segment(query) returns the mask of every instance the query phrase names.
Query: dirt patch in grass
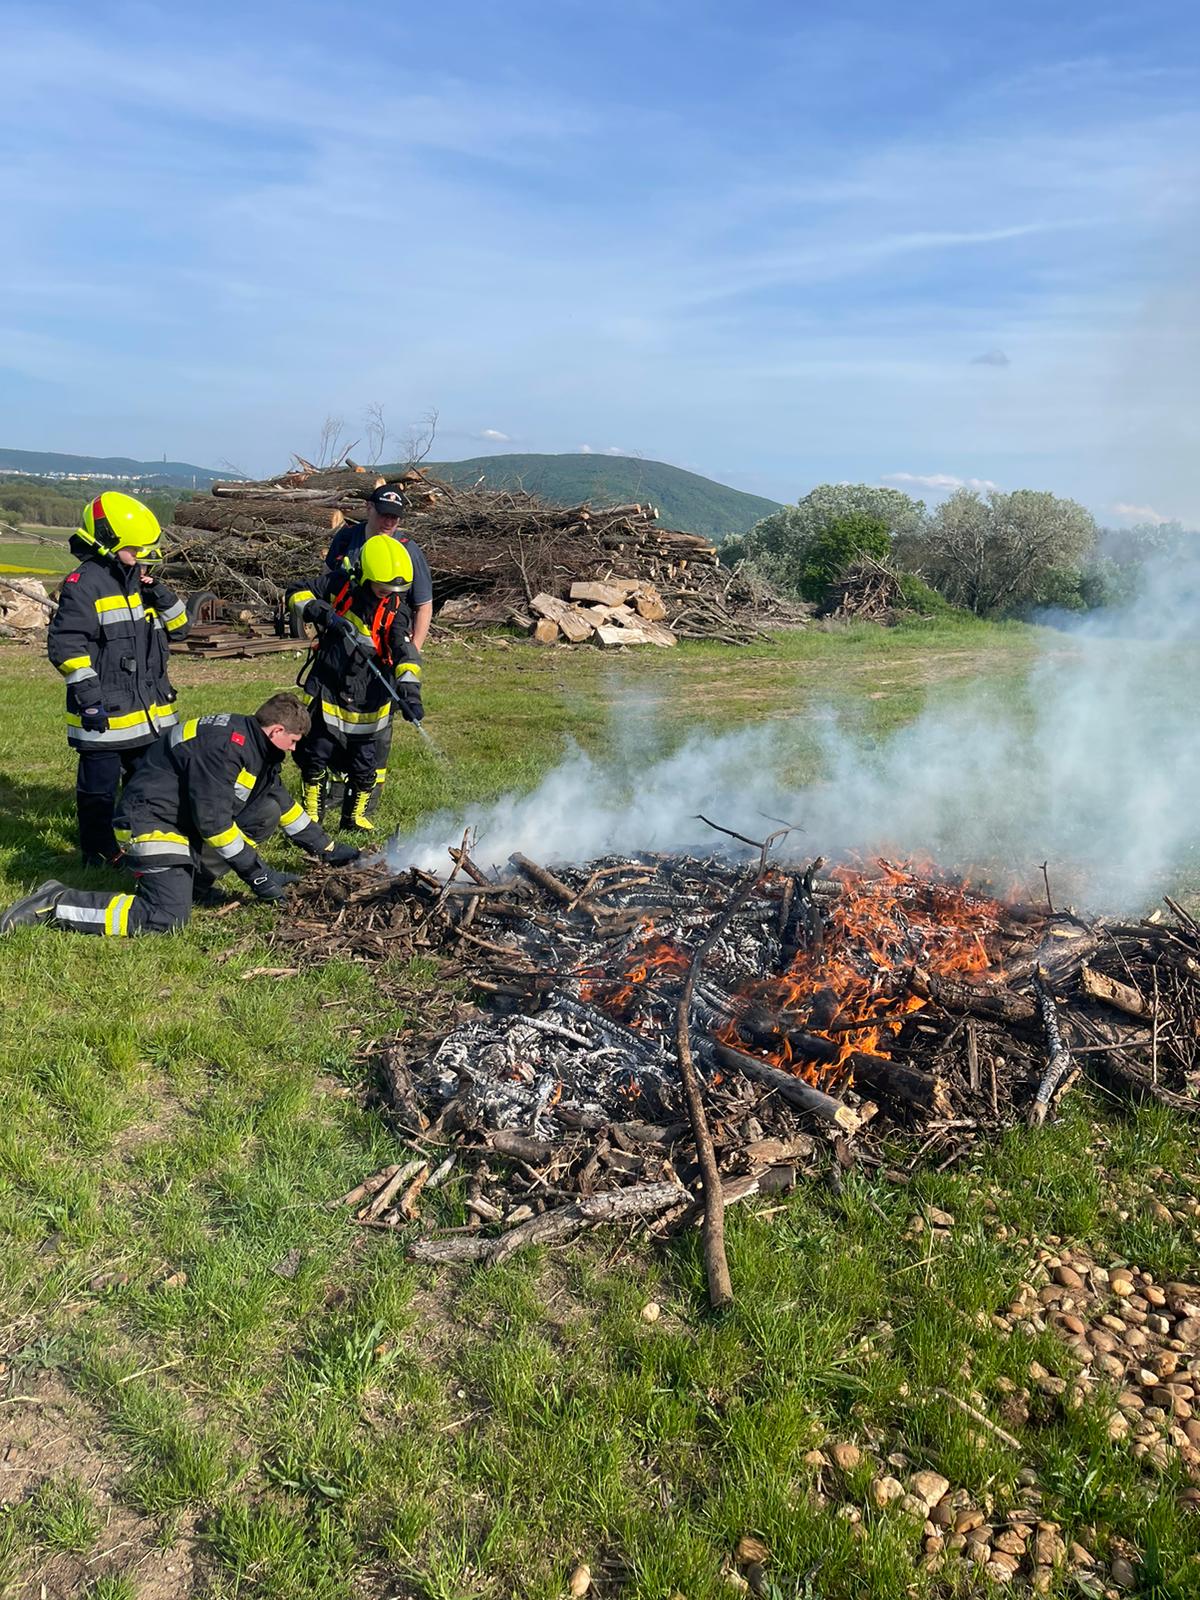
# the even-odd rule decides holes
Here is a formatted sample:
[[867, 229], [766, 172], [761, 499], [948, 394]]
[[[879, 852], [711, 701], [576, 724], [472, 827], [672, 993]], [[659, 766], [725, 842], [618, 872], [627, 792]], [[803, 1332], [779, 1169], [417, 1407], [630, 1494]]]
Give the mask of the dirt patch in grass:
[[116, 1136], [110, 1152], [114, 1160], [126, 1165], [145, 1147], [169, 1137], [177, 1130], [180, 1120], [186, 1116], [187, 1108], [177, 1099], [169, 1095], [164, 1084], [157, 1084], [149, 1091], [150, 1099], [142, 1114]]
[[70, 1480], [94, 1506], [97, 1531], [93, 1545], [84, 1553], [56, 1552], [33, 1524], [18, 1584], [10, 1591], [17, 1600], [78, 1600], [99, 1577], [124, 1575], [133, 1581], [139, 1600], [180, 1600], [203, 1592], [202, 1557], [190, 1517], [185, 1516], [168, 1527], [135, 1512], [120, 1499], [122, 1467], [94, 1409], [70, 1391], [54, 1373], [17, 1375], [17, 1387], [0, 1414], [0, 1501], [11, 1515], [49, 1486]]

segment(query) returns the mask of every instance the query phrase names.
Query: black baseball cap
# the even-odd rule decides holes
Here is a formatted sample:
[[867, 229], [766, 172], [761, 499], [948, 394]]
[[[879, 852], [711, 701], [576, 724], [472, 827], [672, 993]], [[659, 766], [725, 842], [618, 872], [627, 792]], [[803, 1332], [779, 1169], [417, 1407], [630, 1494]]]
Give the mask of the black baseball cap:
[[394, 487], [385, 485], [374, 490], [367, 499], [381, 514], [398, 517], [402, 516], [405, 509], [405, 501], [401, 492]]

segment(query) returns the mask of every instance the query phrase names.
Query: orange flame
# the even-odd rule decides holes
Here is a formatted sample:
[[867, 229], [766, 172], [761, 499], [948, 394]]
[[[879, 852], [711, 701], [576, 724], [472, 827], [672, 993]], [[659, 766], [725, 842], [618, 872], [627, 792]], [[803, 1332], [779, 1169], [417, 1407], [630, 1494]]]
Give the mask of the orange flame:
[[648, 919], [642, 926], [643, 943], [626, 953], [619, 976], [596, 968], [585, 969], [580, 984], [580, 999], [596, 1003], [619, 1020], [637, 1024], [630, 1014], [645, 985], [661, 974], [676, 974], [687, 969], [691, 958], [669, 941], [654, 939], [654, 923]]
[[[1003, 904], [941, 877], [933, 866], [878, 861], [870, 874], [858, 867], [841, 867], [832, 874], [842, 887], [813, 945], [799, 951], [782, 974], [747, 984], [735, 997], [743, 1013], [718, 1031], [722, 1040], [829, 1089], [849, 1082], [856, 1052], [888, 1057], [889, 1047], [908, 1016], [926, 1004], [907, 990], [908, 977], [915, 967], [960, 981], [976, 979], [993, 967], [987, 940], [1000, 928]], [[664, 989], [673, 991], [692, 958], [668, 939], [657, 937], [653, 920], [646, 920], [614, 969], [591, 967], [580, 973], [580, 995], [632, 1029], [642, 1027], [648, 1001]], [[815, 1056], [804, 1035], [825, 1042]], [[781, 875], [771, 872], [763, 882], [778, 883]]]
[[[1002, 914], [1001, 903], [971, 893], [959, 886], [918, 875], [913, 868], [880, 860], [877, 876], [844, 866], [833, 872], [843, 891], [834, 904], [819, 945], [799, 951], [784, 974], [749, 986], [743, 998], [773, 1019], [784, 1015], [793, 1026], [787, 1032], [819, 1037], [837, 1046], [837, 1055], [817, 1063], [798, 1054], [804, 1047], [786, 1035], [765, 1058], [815, 1083], [846, 1082], [846, 1064], [855, 1052], [888, 1057], [887, 1045], [910, 1015], [926, 1002], [903, 990], [909, 973], [917, 965], [939, 976], [972, 979], [992, 966], [985, 938], [996, 931]], [[729, 1043], [746, 1049], [745, 1022], [729, 1024], [723, 1035]]]

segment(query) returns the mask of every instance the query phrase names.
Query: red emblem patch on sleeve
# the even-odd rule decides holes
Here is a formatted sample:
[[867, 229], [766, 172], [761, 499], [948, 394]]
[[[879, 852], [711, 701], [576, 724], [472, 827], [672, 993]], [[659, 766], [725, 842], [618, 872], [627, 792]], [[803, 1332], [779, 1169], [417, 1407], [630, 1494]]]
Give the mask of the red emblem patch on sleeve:
[[239, 746], [244, 746], [245, 742], [245, 736], [237, 732], [233, 732], [231, 735], [231, 742]]
[[79, 572], [73, 572], [66, 577], [65, 581], [69, 583], [78, 582], [80, 577]]

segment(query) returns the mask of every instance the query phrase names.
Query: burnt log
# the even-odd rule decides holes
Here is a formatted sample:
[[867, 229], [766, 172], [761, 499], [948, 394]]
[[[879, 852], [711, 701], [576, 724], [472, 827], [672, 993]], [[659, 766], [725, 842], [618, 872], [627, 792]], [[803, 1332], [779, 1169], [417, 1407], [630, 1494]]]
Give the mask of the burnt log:
[[1038, 1021], [1037, 1006], [1031, 998], [998, 988], [981, 988], [968, 984], [935, 976], [921, 969], [915, 969], [910, 978], [909, 986], [913, 993], [936, 1004], [945, 1010], [1000, 1022], [1029, 1024]]
[[486, 1136], [487, 1145], [498, 1153], [524, 1162], [535, 1167], [551, 1161], [558, 1148], [550, 1142], [527, 1137], [511, 1130], [497, 1129], [488, 1132]]
[[1089, 1071], [1094, 1071], [1108, 1083], [1109, 1087], [1136, 1100], [1151, 1100], [1175, 1110], [1192, 1119], [1200, 1118], [1200, 1100], [1167, 1088], [1156, 1082], [1152, 1069], [1140, 1063], [1121, 1051], [1115, 1050], [1089, 1056]]
[[[938, 1078], [889, 1058], [860, 1051], [845, 1052], [837, 1042], [818, 1034], [789, 1030], [778, 1036], [780, 1042], [786, 1040], [794, 1057], [849, 1069], [855, 1084], [941, 1116], [951, 1116], [952, 1109], [944, 1087]], [[759, 1025], [759, 1036], [766, 1038]]]
[[855, 1133], [862, 1124], [857, 1112], [840, 1100], [813, 1087], [803, 1080], [724, 1043], [713, 1041], [711, 1047], [714, 1056], [723, 1065], [740, 1072], [772, 1089], [789, 1102], [848, 1133]]
[[1047, 1067], [1041, 1078], [1028, 1114], [1028, 1121], [1032, 1127], [1044, 1124], [1053, 1096], [1072, 1067], [1071, 1056], [1062, 1037], [1054, 1000], [1049, 988], [1040, 975], [1035, 980], [1035, 989], [1045, 1031], [1049, 1058]]

